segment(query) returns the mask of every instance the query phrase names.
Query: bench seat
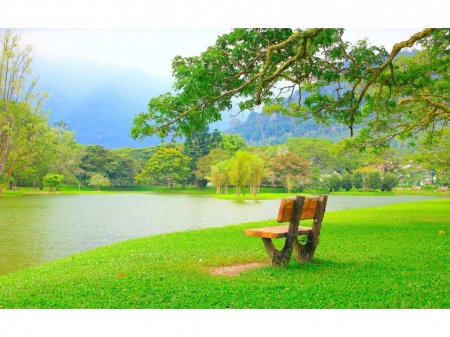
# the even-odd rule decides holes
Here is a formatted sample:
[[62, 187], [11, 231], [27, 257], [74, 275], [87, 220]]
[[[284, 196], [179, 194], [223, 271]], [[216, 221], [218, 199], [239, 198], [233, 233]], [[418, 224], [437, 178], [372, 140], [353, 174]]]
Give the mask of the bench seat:
[[[283, 238], [287, 237], [288, 230], [290, 225], [286, 225], [284, 226], [265, 227], [261, 228], [247, 229], [243, 233], [247, 236], [252, 236], [264, 238]], [[297, 235], [309, 235], [313, 229], [309, 227], [299, 226]]]

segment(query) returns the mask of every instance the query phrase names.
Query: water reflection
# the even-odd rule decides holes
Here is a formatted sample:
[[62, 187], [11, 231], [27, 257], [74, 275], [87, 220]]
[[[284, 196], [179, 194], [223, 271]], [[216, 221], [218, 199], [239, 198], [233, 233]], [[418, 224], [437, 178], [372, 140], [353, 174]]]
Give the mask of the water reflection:
[[[71, 254], [128, 239], [170, 232], [221, 226], [275, 218], [278, 210], [279, 200], [249, 201], [231, 201], [199, 196], [140, 194], [111, 194], [107, 195], [81, 195], [35, 196], [12, 198], [0, 198], [0, 275], [51, 261]], [[405, 196], [390, 197], [350, 196], [331, 196], [328, 201], [327, 211], [375, 206], [405, 201], [427, 200], [433, 197]]]

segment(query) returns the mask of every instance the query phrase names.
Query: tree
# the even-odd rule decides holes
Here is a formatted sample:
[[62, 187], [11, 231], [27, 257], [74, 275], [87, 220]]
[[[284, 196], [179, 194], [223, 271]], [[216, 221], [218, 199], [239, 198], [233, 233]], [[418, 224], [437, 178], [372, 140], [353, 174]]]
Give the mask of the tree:
[[345, 191], [351, 191], [349, 190], [353, 187], [352, 180], [352, 176], [354, 175], [346, 173], [348, 174], [344, 174], [341, 179], [341, 183], [342, 189], [343, 187]]
[[328, 182], [328, 186], [330, 190], [330, 192], [333, 191], [338, 191], [342, 186], [342, 180], [340, 176], [336, 174], [333, 174], [329, 177]]
[[237, 152], [239, 150], [244, 150], [246, 146], [244, 139], [239, 135], [237, 134], [222, 134], [222, 140], [221, 147], [222, 149], [230, 152], [233, 153]]
[[366, 183], [369, 189], [371, 189], [375, 190], [379, 188], [381, 188], [381, 184], [382, 180], [381, 181], [381, 176], [380, 172], [376, 171], [371, 171], [373, 172], [369, 172], [367, 175]]
[[[208, 131], [207, 126], [201, 130], [192, 132], [186, 139], [184, 143], [184, 154], [191, 158], [191, 171], [193, 172], [197, 171], [196, 163], [198, 159], [208, 154], [211, 146], [211, 135]], [[207, 182], [205, 178], [195, 179], [199, 177], [194, 174], [194, 178], [197, 189], [205, 188]]]
[[33, 157], [34, 140], [47, 128], [47, 120], [40, 110], [45, 94], [41, 93], [35, 93], [36, 79], [29, 80], [28, 76], [31, 72], [32, 56], [31, 58], [32, 46], [21, 47], [20, 36], [7, 29], [0, 36], [0, 155], [0, 180], [6, 180], [8, 176], [28, 166]]
[[438, 182], [445, 183], [449, 181], [450, 175], [450, 128], [445, 128], [442, 133], [442, 137], [431, 142], [424, 140], [419, 146], [416, 153], [412, 157], [415, 162], [430, 171], [434, 169]]
[[401, 140], [406, 140], [413, 144], [423, 136], [430, 141], [437, 136], [441, 137], [438, 130], [447, 126], [450, 114], [449, 102], [450, 94], [450, 75], [448, 71], [448, 65], [450, 61], [449, 46], [450, 40], [448, 28], [444, 30], [433, 30], [431, 37], [423, 41], [424, 48], [413, 55], [402, 55], [394, 61], [389, 72], [382, 73], [376, 81], [377, 85], [371, 89], [366, 97], [367, 103], [363, 108], [363, 113], [370, 113], [375, 115], [368, 122], [368, 128], [362, 132], [360, 138], [371, 146], [387, 147], [392, 139], [397, 138]]
[[[240, 111], [249, 110], [264, 103], [263, 111], [268, 114], [277, 112], [306, 119], [312, 118], [321, 123], [336, 122], [347, 126], [352, 137], [356, 125], [368, 122], [367, 132], [361, 132], [363, 144], [378, 139], [383, 143], [398, 135], [410, 136], [416, 131], [429, 131], [433, 134], [434, 127], [440, 123], [446, 124], [449, 116], [448, 99], [448, 49], [450, 41], [450, 28], [440, 29], [427, 28], [394, 45], [389, 54], [384, 48], [370, 45], [365, 39], [352, 44], [341, 39], [345, 29], [327, 29], [317, 28], [302, 30], [264, 28], [260, 29], [235, 29], [231, 32], [218, 37], [216, 43], [198, 56], [190, 57], [176, 56], [172, 64], [175, 94], [167, 93], [151, 99], [146, 112], [140, 114], [134, 119], [131, 134], [135, 139], [156, 134], [163, 138], [171, 133], [175, 136], [182, 134], [188, 135], [194, 130], [200, 130], [203, 126], [221, 119], [221, 112], [232, 108], [232, 99], [238, 99]], [[410, 64], [397, 57], [404, 48], [413, 46], [418, 42], [424, 47], [423, 56], [414, 57]], [[308, 93], [294, 102], [290, 99], [296, 91]], [[278, 91], [274, 89], [281, 80], [286, 82]], [[324, 91], [323, 88], [336, 88], [334, 92]], [[385, 126], [395, 125], [403, 127], [397, 129]], [[283, 93], [290, 93], [289, 97], [284, 97]]]
[[150, 158], [146, 165], [146, 167], [140, 174], [136, 176], [135, 180], [142, 183], [157, 182], [163, 181], [169, 188], [173, 187], [174, 183], [180, 183], [184, 186], [185, 183], [189, 178], [191, 174], [190, 167], [190, 158], [184, 155], [174, 148], [161, 148]]
[[355, 171], [352, 175], [352, 183], [355, 188], [359, 189], [363, 188], [364, 184], [364, 179], [363, 174], [359, 171]]
[[43, 179], [43, 185], [46, 186], [50, 187], [50, 191], [53, 192], [54, 189], [58, 189], [60, 185], [64, 182], [65, 178], [64, 175], [58, 174], [46, 174]]
[[311, 173], [311, 169], [310, 164], [299, 156], [290, 152], [287, 148], [280, 148], [278, 154], [269, 160], [270, 169], [274, 176], [275, 180], [283, 185], [286, 189], [287, 193], [290, 193], [293, 187], [304, 185], [310, 179]]
[[255, 197], [257, 193], [262, 180], [266, 175], [265, 163], [263, 159], [256, 155], [252, 155], [251, 159], [250, 160], [250, 168], [249, 166], [250, 172], [250, 193], [252, 193]]
[[334, 145], [331, 141], [323, 139], [315, 139], [307, 138], [301, 137], [303, 138], [290, 138], [285, 144], [289, 149], [292, 152], [296, 154], [309, 161], [311, 165], [315, 165], [321, 170], [333, 172], [332, 171], [335, 167], [335, 160], [331, 157], [330, 153], [334, 146]]
[[99, 191], [101, 186], [110, 186], [111, 184], [110, 180], [105, 176], [99, 173], [95, 173], [89, 178], [88, 182], [90, 186], [94, 186], [97, 191]]
[[391, 189], [398, 185], [398, 179], [395, 175], [395, 174], [388, 172], [383, 177], [383, 178], [381, 182], [381, 186], [380, 187], [382, 191], [386, 191], [389, 192], [393, 190]]
[[223, 193], [227, 194], [227, 189], [229, 184], [230, 184], [229, 172], [228, 163], [229, 165], [229, 160], [225, 160], [225, 161], [218, 162], [217, 164], [211, 167], [211, 172], [210, 176], [206, 177], [216, 186], [216, 193], [219, 194], [223, 194]]
[[213, 148], [207, 155], [200, 157], [197, 161], [195, 165], [197, 169], [193, 171], [195, 175], [198, 180], [208, 179], [207, 177], [211, 176], [211, 167], [219, 162], [230, 159], [232, 156], [230, 152], [219, 148]]
[[248, 151], [238, 150], [233, 157], [229, 160], [228, 165], [228, 173], [229, 179], [231, 184], [235, 186], [236, 191], [236, 195], [239, 196], [242, 188], [246, 185], [250, 183], [251, 176], [250, 165], [252, 158], [252, 156]]

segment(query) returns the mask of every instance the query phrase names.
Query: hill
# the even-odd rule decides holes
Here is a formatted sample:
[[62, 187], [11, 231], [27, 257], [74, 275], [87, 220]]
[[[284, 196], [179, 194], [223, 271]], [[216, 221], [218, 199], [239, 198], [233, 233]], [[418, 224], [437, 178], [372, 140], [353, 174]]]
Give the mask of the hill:
[[89, 60], [69, 58], [36, 58], [33, 64], [33, 75], [39, 77], [39, 89], [46, 91], [50, 96], [43, 108], [51, 111], [50, 118], [50, 125], [62, 120], [70, 125], [70, 129], [76, 131], [76, 140], [82, 144], [97, 144], [108, 148], [127, 147], [140, 147], [159, 144], [160, 140], [156, 137], [148, 138], [142, 142], [133, 140], [129, 135], [133, 117], [138, 113], [146, 110], [150, 98], [170, 90], [170, 83], [155, 77], [137, 68], [106, 64], [102, 64]]

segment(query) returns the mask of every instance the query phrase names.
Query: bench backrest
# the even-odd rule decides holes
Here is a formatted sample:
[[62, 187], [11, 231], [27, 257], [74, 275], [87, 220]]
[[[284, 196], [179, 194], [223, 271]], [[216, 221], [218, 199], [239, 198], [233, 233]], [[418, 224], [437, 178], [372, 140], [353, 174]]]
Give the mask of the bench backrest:
[[[277, 222], [281, 223], [282, 222], [288, 222], [291, 220], [292, 214], [294, 208], [295, 198], [286, 198], [281, 200], [279, 211], [277, 219]], [[318, 197], [314, 198], [305, 198], [300, 216], [300, 220], [307, 219], [314, 219], [315, 214], [319, 198]]]

